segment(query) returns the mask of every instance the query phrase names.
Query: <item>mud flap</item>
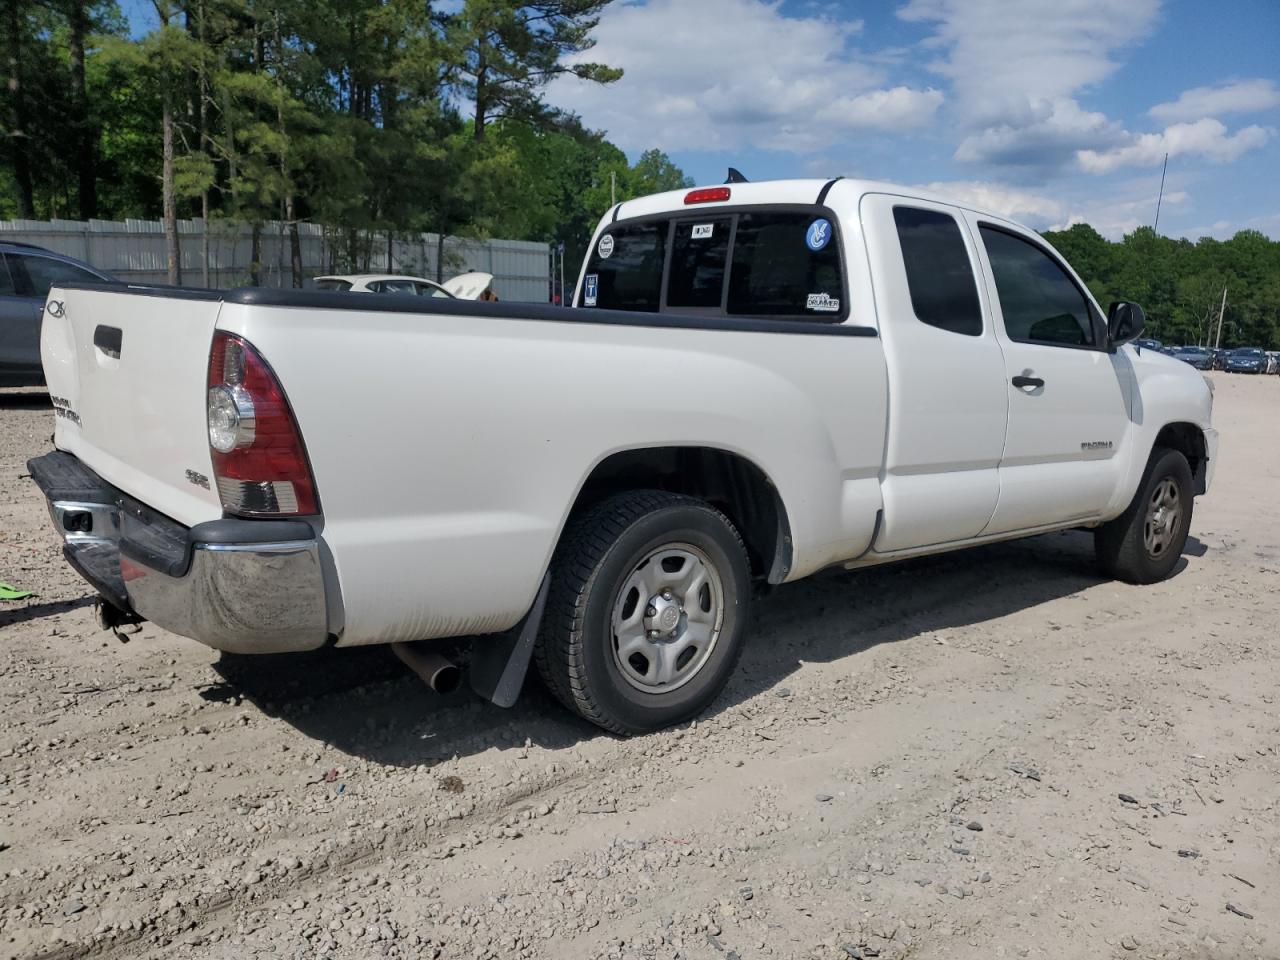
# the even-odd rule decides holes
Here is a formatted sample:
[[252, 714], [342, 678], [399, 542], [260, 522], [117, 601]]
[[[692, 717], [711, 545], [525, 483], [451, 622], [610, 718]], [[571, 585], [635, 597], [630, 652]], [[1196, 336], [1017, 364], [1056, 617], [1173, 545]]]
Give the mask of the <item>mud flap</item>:
[[470, 685], [476, 694], [500, 707], [510, 708], [517, 700], [529, 666], [549, 591], [550, 572], [544, 578], [532, 607], [521, 622], [503, 634], [479, 640], [473, 646], [470, 667]]

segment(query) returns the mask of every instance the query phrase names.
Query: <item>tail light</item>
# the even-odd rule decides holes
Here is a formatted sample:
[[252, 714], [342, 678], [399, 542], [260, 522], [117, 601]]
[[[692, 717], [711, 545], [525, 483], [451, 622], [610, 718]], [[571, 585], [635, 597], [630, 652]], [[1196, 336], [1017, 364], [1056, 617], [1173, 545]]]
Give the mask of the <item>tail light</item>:
[[209, 366], [207, 404], [208, 433], [216, 483], [225, 512], [246, 516], [310, 515], [320, 513], [313, 476], [297, 424], [281, 386], [268, 364], [246, 340], [222, 331], [215, 331]]

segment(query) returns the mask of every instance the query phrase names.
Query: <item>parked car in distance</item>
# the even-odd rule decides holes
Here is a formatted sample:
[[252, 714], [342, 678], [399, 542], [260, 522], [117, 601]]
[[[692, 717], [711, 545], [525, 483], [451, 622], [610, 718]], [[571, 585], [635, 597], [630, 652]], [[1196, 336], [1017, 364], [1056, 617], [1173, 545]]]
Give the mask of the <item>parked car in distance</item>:
[[40, 335], [46, 297], [51, 286], [75, 282], [119, 282], [114, 278], [76, 259], [30, 244], [0, 240], [0, 387], [39, 386], [45, 383], [40, 354]]
[[313, 282], [315, 289], [325, 291], [386, 294], [406, 296], [418, 296], [445, 299], [479, 300], [492, 285], [493, 275], [479, 272], [468, 272], [441, 283], [414, 276], [382, 274], [329, 275], [316, 277]]
[[1212, 370], [1213, 357], [1209, 350], [1200, 347], [1190, 346], [1185, 346], [1174, 349], [1172, 356], [1189, 364], [1199, 370]]
[[1133, 345], [1137, 348], [1141, 349], [1150, 350], [1157, 352], [1164, 352], [1163, 343], [1158, 340], [1147, 338], [1133, 341]]
[[[1218, 451], [1209, 380], [1171, 357], [1130, 347], [1146, 322], [1138, 304], [1118, 301], [1104, 314], [1079, 276], [1040, 235], [1003, 217], [907, 187], [843, 179], [737, 183], [626, 200], [606, 212], [588, 246], [572, 307], [258, 289], [221, 293], [67, 287], [65, 316], [46, 319], [44, 357], [57, 408], [52, 451], [27, 463], [75, 568], [104, 596], [104, 623], [148, 621], [221, 650], [250, 654], [474, 637], [469, 676], [478, 694], [509, 707], [531, 662], [563, 705], [614, 733], [645, 732], [697, 716], [728, 683], [746, 644], [756, 594], [836, 566], [852, 569], [1058, 530], [1091, 529], [1100, 570], [1131, 583], [1156, 583], [1178, 568], [1198, 495], [1210, 489]], [[431, 678], [458, 673], [437, 650], [396, 646]], [[105, 364], [94, 341], [102, 324], [122, 332], [123, 352]]]
[[1224, 369], [1229, 372], [1260, 374], [1267, 372], [1268, 358], [1265, 352], [1259, 348], [1253, 347], [1245, 347], [1232, 350], [1225, 360]]

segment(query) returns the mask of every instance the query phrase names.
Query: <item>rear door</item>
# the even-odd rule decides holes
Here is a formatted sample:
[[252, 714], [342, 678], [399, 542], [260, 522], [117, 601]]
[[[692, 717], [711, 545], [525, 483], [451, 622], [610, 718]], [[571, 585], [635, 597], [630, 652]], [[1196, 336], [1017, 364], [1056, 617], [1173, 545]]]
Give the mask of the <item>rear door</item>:
[[862, 199], [861, 215], [875, 286], [876, 309], [889, 367], [889, 425], [883, 474], [884, 511], [876, 552], [889, 552], [977, 537], [989, 521], [999, 498], [998, 470], [1004, 444], [1008, 404], [1003, 358], [984, 304], [985, 292], [977, 279], [977, 252], [958, 210], [944, 205], [895, 196], [870, 194]]
[[1124, 353], [1106, 350], [1105, 321], [1080, 282], [1042, 240], [1011, 225], [969, 215], [972, 234], [980, 239], [984, 278], [995, 311], [997, 332], [1005, 360], [1003, 387], [1009, 402], [1008, 430], [1000, 466], [1000, 502], [985, 533], [996, 534], [1097, 517], [1105, 509], [1119, 482], [1119, 454], [1130, 417], [1133, 376]]
[[155, 509], [187, 526], [222, 516], [221, 503], [213, 483], [206, 410], [207, 366], [221, 299], [217, 293], [122, 288], [118, 291], [61, 289], [53, 287], [41, 339], [41, 356], [56, 415], [55, 446], [76, 455], [107, 481]]

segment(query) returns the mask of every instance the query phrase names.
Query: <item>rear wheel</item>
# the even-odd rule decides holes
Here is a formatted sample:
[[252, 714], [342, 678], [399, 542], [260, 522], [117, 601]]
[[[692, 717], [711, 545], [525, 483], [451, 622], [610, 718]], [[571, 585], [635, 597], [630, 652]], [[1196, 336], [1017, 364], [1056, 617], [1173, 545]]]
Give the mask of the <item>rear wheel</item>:
[[596, 506], [572, 525], [553, 561], [551, 590], [535, 655], [544, 682], [567, 707], [607, 730], [622, 734], [642, 733], [680, 722], [706, 708], [724, 688], [742, 652], [750, 587], [749, 565], [741, 538], [727, 517], [695, 498], [654, 491], [638, 491], [619, 495]]
[[1100, 567], [1109, 575], [1132, 583], [1145, 584], [1165, 579], [1174, 569], [1184, 549], [1192, 516], [1194, 492], [1192, 472], [1186, 458], [1181, 452], [1166, 448], [1155, 448], [1135, 498], [1123, 514], [1095, 531], [1095, 550]]

